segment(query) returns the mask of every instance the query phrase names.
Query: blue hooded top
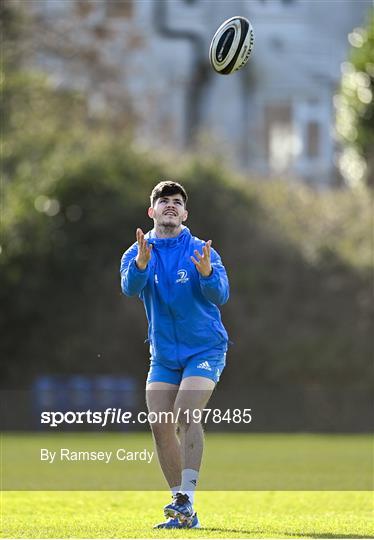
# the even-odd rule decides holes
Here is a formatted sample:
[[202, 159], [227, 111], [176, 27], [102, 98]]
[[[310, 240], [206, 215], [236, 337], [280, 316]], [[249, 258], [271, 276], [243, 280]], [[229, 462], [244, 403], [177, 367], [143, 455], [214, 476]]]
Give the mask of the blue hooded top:
[[225, 269], [217, 252], [211, 247], [212, 274], [208, 277], [201, 276], [191, 259], [195, 249], [201, 253], [205, 242], [191, 235], [188, 227], [184, 227], [178, 237], [168, 238], [157, 238], [152, 230], [145, 235], [148, 244], [153, 244], [150, 260], [144, 272], [137, 268], [135, 261], [138, 251], [137, 241], [123, 254], [121, 262], [121, 287], [124, 294], [128, 296], [138, 295], [144, 304], [149, 325], [148, 334], [150, 345], [151, 359], [171, 368], [180, 368], [191, 355], [221, 354], [227, 351], [228, 336], [221, 320], [220, 312], [217, 306], [226, 303], [229, 297], [229, 284]]

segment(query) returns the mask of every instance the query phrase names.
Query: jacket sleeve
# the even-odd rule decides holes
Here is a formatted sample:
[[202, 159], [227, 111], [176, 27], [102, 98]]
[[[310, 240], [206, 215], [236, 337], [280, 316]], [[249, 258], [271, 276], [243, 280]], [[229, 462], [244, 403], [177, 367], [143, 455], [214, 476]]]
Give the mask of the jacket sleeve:
[[138, 246], [135, 242], [122, 256], [120, 268], [121, 280], [121, 288], [123, 293], [128, 296], [132, 296], [139, 295], [145, 286], [149, 275], [149, 263], [145, 270], [140, 270], [136, 265], [135, 261], [138, 251]]
[[223, 305], [228, 301], [229, 295], [229, 284], [227, 274], [220, 257], [216, 251], [211, 247], [211, 258], [212, 272], [210, 276], [204, 277], [199, 274], [200, 284], [202, 292], [206, 299], [218, 305]]

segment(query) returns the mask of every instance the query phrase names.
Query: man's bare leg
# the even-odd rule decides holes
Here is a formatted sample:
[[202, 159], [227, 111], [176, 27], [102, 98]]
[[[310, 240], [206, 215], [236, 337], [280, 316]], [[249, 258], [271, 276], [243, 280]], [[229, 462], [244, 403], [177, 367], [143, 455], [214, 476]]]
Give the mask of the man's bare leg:
[[188, 377], [182, 380], [175, 402], [174, 409], [175, 414], [179, 411], [179, 425], [180, 429], [179, 434], [181, 454], [182, 483], [181, 488], [181, 492], [187, 492], [192, 503], [202, 458], [204, 442], [204, 435], [201, 422], [194, 421], [193, 411], [201, 411], [205, 407], [213, 392], [215, 384], [212, 380], [204, 377]]
[[[175, 488], [181, 485], [181, 453], [180, 444], [176, 434], [176, 424], [170, 421], [166, 422], [163, 421], [151, 424], [151, 427], [158, 457], [161, 468], [170, 488]], [[154, 382], [148, 384], [146, 388], [146, 399], [149, 412], [172, 412], [174, 407], [175, 400], [179, 389], [178, 385], [160, 382]]]

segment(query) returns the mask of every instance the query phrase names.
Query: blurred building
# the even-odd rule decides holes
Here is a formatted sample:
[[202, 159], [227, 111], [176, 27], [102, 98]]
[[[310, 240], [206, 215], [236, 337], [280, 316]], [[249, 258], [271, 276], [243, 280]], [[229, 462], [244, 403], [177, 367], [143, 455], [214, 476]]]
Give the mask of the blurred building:
[[[169, 147], [182, 151], [191, 147], [226, 156], [227, 160], [243, 170], [265, 177], [272, 175], [301, 178], [318, 186], [332, 182], [336, 176], [333, 130], [334, 119], [333, 98], [341, 77], [341, 65], [347, 58], [349, 32], [364, 22], [372, 0], [231, 0], [227, 2], [216, 0], [30, 0], [24, 3], [44, 29], [39, 35], [36, 58], [38, 65], [52, 75], [56, 83], [80, 88], [88, 94], [93, 110], [110, 109], [119, 117], [134, 119], [136, 139], [142, 144], [156, 148]], [[217, 27], [227, 18], [239, 14], [251, 19], [255, 34], [254, 52], [246, 68], [230, 76], [221, 76], [214, 73], [208, 65], [209, 42]]]

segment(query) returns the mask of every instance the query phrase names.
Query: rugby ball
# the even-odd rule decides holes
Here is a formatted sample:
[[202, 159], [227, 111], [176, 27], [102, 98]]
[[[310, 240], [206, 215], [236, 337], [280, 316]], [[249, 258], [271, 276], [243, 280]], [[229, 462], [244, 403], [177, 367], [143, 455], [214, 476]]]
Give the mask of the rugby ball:
[[209, 52], [210, 63], [215, 71], [220, 74], [227, 75], [232, 73], [242, 68], [247, 62], [252, 51], [254, 40], [254, 35], [252, 26], [249, 20], [244, 17], [238, 16], [225, 20], [215, 33], [212, 39]]

